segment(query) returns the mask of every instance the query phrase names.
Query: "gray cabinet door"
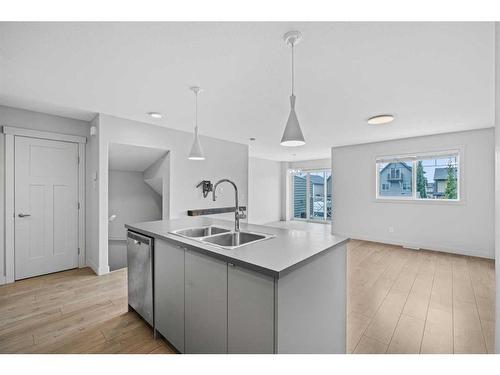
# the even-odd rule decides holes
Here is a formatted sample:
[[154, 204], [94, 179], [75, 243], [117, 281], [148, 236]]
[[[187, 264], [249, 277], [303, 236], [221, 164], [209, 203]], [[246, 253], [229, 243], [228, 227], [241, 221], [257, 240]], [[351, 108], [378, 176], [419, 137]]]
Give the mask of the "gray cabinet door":
[[183, 248], [166, 241], [157, 239], [155, 242], [155, 277], [155, 327], [175, 348], [181, 352], [185, 351], [184, 338], [184, 308], [185, 304], [184, 297], [185, 280], [184, 273], [185, 266], [184, 262], [185, 252]]
[[227, 263], [201, 254], [196, 252], [187, 250], [185, 254], [185, 276], [186, 280], [185, 291], [185, 316], [186, 322], [185, 347], [186, 353], [227, 353]]
[[228, 353], [274, 353], [274, 279], [270, 277], [236, 266], [229, 265], [228, 270]]

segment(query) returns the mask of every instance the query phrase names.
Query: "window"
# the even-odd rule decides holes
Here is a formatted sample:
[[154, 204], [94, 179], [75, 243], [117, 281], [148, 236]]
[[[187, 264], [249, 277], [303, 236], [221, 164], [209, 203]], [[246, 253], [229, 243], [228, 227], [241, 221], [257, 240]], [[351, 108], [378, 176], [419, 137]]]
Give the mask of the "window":
[[447, 200], [456, 201], [460, 200], [459, 191], [459, 151], [448, 151], [429, 154], [406, 155], [403, 157], [388, 157], [378, 158], [376, 163], [377, 167], [377, 198], [382, 199], [393, 198], [397, 199], [418, 200]]
[[295, 173], [292, 176], [292, 194], [293, 218], [297, 219], [316, 220], [331, 220], [332, 214], [332, 179], [331, 172], [326, 170], [316, 170], [312, 171]]
[[447, 155], [430, 158], [420, 158], [416, 160], [417, 170], [417, 190], [416, 199], [435, 199], [458, 200], [457, 174], [458, 168], [458, 154], [453, 155]]
[[411, 197], [412, 193], [412, 178], [413, 180], [412, 172], [413, 168], [411, 162], [395, 160], [391, 161], [377, 163], [379, 178], [379, 191], [378, 193], [380, 197], [388, 197], [386, 198], [394, 197], [398, 198], [403, 197]]
[[327, 192], [326, 199], [326, 207], [327, 209], [326, 214], [326, 218], [327, 220], [331, 220], [332, 216], [332, 193], [333, 183], [331, 171], [326, 171], [325, 174], [325, 178], [327, 182], [326, 189], [326, 194]]
[[293, 218], [306, 219], [307, 217], [307, 181], [307, 174], [303, 173], [298, 173], [293, 175]]
[[[391, 165], [390, 172], [388, 175], [388, 179], [390, 180], [394, 180], [399, 181], [402, 176], [401, 169], [397, 167], [396, 168], [393, 164], [389, 164]], [[398, 166], [401, 165], [399, 164], [401, 163], [394, 164]]]

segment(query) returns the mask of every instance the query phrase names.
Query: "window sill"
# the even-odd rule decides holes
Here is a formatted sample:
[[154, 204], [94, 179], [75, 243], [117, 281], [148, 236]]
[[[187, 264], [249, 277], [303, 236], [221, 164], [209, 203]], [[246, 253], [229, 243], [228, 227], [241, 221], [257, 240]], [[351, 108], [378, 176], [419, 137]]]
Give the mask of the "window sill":
[[325, 220], [317, 220], [307, 219], [295, 218], [290, 219], [293, 221], [307, 222], [312, 223], [327, 224], [331, 224], [332, 220], [331, 219]]
[[464, 199], [458, 200], [423, 199], [401, 198], [375, 198], [374, 201], [376, 203], [398, 203], [421, 204], [427, 204], [434, 205], [432, 204], [443, 205], [465, 205]]

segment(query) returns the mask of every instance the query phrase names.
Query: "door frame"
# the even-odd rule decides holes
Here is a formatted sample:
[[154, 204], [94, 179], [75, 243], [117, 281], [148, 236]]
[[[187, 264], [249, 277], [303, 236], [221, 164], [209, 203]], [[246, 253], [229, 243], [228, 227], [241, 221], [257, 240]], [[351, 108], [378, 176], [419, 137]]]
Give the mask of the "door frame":
[[[14, 239], [15, 235], [14, 210], [15, 184], [15, 137], [18, 136], [49, 140], [70, 142], [78, 144], [78, 155], [79, 159], [78, 168], [78, 199], [79, 203], [78, 220], [78, 268], [86, 267], [85, 230], [85, 145], [88, 139], [84, 136], [79, 136], [48, 132], [8, 126], [2, 126], [2, 132], [5, 137], [5, 283], [11, 283], [15, 281], [15, 246]], [[2, 281], [0, 278], [0, 285]]]

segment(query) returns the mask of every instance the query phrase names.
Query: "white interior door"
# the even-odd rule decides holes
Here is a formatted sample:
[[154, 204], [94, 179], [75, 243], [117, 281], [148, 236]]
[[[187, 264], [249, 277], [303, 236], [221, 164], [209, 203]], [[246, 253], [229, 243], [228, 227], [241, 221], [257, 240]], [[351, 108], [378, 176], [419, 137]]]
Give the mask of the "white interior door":
[[15, 136], [15, 199], [14, 203], [15, 221], [15, 280], [77, 267], [78, 263], [78, 144], [69, 142], [57, 141]]

